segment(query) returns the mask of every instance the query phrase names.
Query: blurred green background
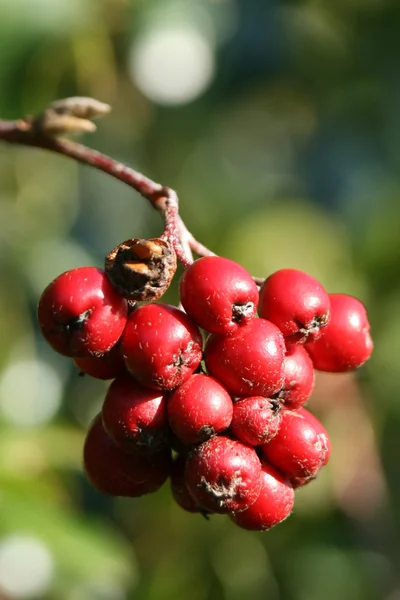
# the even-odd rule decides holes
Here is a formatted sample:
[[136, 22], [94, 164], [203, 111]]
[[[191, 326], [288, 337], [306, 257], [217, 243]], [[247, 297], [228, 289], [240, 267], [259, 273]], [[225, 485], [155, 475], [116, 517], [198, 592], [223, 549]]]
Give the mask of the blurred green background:
[[[7, 120], [38, 113], [53, 100], [72, 95], [93, 96], [114, 106], [112, 114], [99, 123], [98, 132], [82, 141], [133, 166], [180, 193], [182, 216], [196, 237], [217, 252], [236, 260], [260, 277], [284, 266], [302, 268], [316, 277], [330, 290], [355, 294], [368, 306], [376, 349], [370, 363], [356, 375], [320, 376], [310, 406], [330, 430], [333, 446], [332, 462], [314, 483], [298, 491], [293, 516], [270, 532], [257, 534], [240, 530], [222, 516], [206, 521], [173, 505], [167, 484], [155, 495], [133, 500], [109, 499], [94, 491], [82, 475], [81, 454], [85, 428], [100, 407], [107, 383], [81, 378], [68, 360], [55, 355], [39, 336], [34, 314], [41, 291], [60, 272], [81, 265], [102, 265], [104, 254], [126, 238], [156, 236], [163, 230], [159, 216], [133, 191], [103, 174], [41, 151], [0, 145], [0, 488], [0, 599], [35, 598], [46, 600], [400, 600], [400, 367], [400, 108], [400, 5], [397, 0], [55, 0], [0, 0], [0, 115]], [[167, 301], [177, 302], [176, 284], [168, 293]]]

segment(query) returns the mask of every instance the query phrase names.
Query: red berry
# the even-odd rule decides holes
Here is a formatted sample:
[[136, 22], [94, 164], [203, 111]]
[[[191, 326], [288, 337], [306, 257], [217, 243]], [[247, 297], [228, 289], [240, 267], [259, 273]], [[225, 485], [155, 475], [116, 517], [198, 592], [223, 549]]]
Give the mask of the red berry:
[[109, 387], [103, 404], [102, 411], [103, 424], [107, 433], [117, 445], [127, 452], [148, 453], [155, 453], [167, 445], [169, 432], [167, 413], [167, 402], [165, 394], [157, 390], [142, 387], [127, 373], [119, 377], [113, 381]]
[[370, 327], [365, 307], [360, 301], [353, 297], [345, 294], [330, 294], [331, 317], [322, 337], [314, 343], [307, 345], [307, 349], [316, 369], [323, 371], [336, 372], [342, 372], [355, 369], [363, 365], [371, 356], [373, 349], [373, 344], [370, 334]]
[[277, 325], [289, 342], [296, 343], [304, 343], [318, 339], [322, 333], [321, 328], [325, 327], [329, 319], [330, 304], [328, 295], [319, 282], [309, 275], [301, 271], [293, 269], [283, 269], [276, 272], [266, 279], [261, 288], [258, 312], [261, 317], [269, 320]]
[[87, 434], [84, 446], [84, 468], [87, 476], [92, 485], [100, 492], [116, 496], [136, 497], [157, 491], [163, 484], [169, 475], [171, 467], [171, 457], [170, 450], [166, 450], [152, 457], [139, 457], [125, 453], [107, 436], [102, 423], [101, 415], [99, 413], [92, 423]]
[[242, 442], [248, 445], [255, 446], [264, 444], [271, 440], [277, 433], [279, 429], [281, 421], [281, 410], [278, 402], [261, 396], [254, 396], [241, 399], [234, 404], [233, 409], [233, 416], [231, 426], [232, 433]]
[[261, 491], [256, 501], [246, 510], [230, 517], [234, 523], [243, 528], [249, 530], [267, 530], [286, 519], [290, 514], [292, 510], [294, 502], [294, 491], [290, 483], [268, 463], [262, 461], [261, 486]]
[[313, 476], [318, 472], [326, 457], [326, 451], [325, 444], [317, 431], [305, 417], [296, 411], [283, 411], [281, 426], [277, 435], [268, 443], [262, 446], [262, 451], [266, 459], [284, 475], [289, 479], [296, 478], [303, 478]]
[[204, 512], [202, 508], [201, 508], [190, 494], [186, 484], [185, 475], [186, 458], [184, 456], [178, 455], [174, 460], [172, 467], [170, 480], [171, 482], [171, 489], [172, 495], [177, 504], [186, 511], [193, 513]]
[[205, 359], [208, 371], [223, 384], [233, 396], [244, 396], [261, 395], [267, 397], [279, 391], [283, 383], [283, 362], [285, 350], [284, 338], [279, 330], [275, 325], [264, 319], [254, 319], [246, 325], [240, 328], [230, 336], [220, 336], [212, 335], [208, 338], [205, 349]]
[[121, 340], [121, 350], [127, 368], [136, 379], [144, 385], [157, 389], [169, 390], [175, 388], [188, 378], [200, 364], [202, 357], [202, 337], [198, 328], [184, 312], [173, 306], [161, 304], [146, 304], [138, 307], [130, 315]]
[[186, 312], [199, 326], [212, 333], [225, 335], [236, 331], [240, 325], [247, 323], [255, 314], [258, 302], [258, 289], [250, 274], [240, 265], [228, 259], [216, 256], [210, 256], [197, 259], [184, 273], [180, 282], [180, 296], [182, 304]]
[[[331, 442], [327, 431], [320, 421], [310, 412], [301, 406], [296, 412], [306, 419], [311, 426], [316, 430], [319, 436], [325, 452], [325, 457], [321, 466], [325, 466], [328, 462], [331, 454]], [[307, 477], [295, 477], [290, 479], [292, 486], [296, 489], [309, 483], [316, 479], [318, 473]]]
[[203, 374], [193, 374], [171, 394], [168, 400], [168, 416], [171, 429], [185, 444], [194, 444], [204, 441], [210, 437], [227, 429], [231, 423], [233, 410], [233, 403], [228, 393], [222, 385], [213, 378]]
[[98, 357], [93, 356], [89, 357], [72, 359], [73, 361], [81, 373], [89, 375], [95, 378], [104, 380], [113, 379], [126, 371], [126, 367], [120, 352], [120, 347], [118, 343], [110, 349], [110, 351], [103, 355]]
[[284, 377], [284, 382], [282, 390], [277, 394], [277, 398], [284, 404], [286, 408], [293, 410], [297, 409], [306, 403], [310, 396], [314, 386], [314, 381], [315, 377], [313, 364], [308, 354], [303, 346], [299, 345], [289, 344], [283, 363]]
[[194, 449], [187, 459], [185, 474], [188, 488], [190, 493], [199, 505], [211, 512], [222, 513], [235, 513], [246, 509], [257, 499], [261, 486], [260, 474], [261, 470], [260, 461], [254, 449], [224, 436], [215, 436]]
[[118, 341], [124, 329], [127, 316], [127, 302], [115, 291], [102, 270], [92, 267], [81, 267], [64, 273], [57, 277], [43, 292], [38, 304], [38, 321], [43, 334], [48, 343], [59, 353], [71, 357], [77, 357], [100, 356], [109, 351]]
[[307, 420], [310, 424], [317, 432], [321, 439], [324, 447], [325, 453], [325, 457], [322, 463], [322, 466], [326, 465], [330, 459], [331, 451], [331, 443], [329, 435], [327, 431], [323, 425], [316, 416], [309, 411], [304, 408], [300, 408], [297, 412]]

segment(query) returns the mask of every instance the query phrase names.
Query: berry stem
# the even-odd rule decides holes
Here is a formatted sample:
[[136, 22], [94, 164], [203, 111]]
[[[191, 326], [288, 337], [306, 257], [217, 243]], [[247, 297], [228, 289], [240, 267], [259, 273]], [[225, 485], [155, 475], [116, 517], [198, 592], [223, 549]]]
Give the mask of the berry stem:
[[71, 140], [49, 135], [38, 126], [40, 118], [35, 120], [28, 118], [15, 121], [8, 121], [0, 120], [0, 140], [10, 143], [41, 148], [73, 159], [83, 164], [89, 165], [110, 175], [134, 189], [147, 199], [154, 208], [160, 212], [164, 219], [165, 227], [162, 237], [173, 246], [178, 259], [184, 266], [188, 266], [194, 261], [188, 251], [183, 249], [181, 240], [186, 238], [189, 247], [193, 238], [180, 218], [178, 210], [178, 198], [176, 192], [171, 189], [153, 181], [139, 172], [93, 149]]
[[[179, 215], [179, 201], [177, 193], [170, 188], [155, 182], [136, 170], [93, 149], [69, 139], [56, 137], [55, 131], [59, 134], [78, 133], [84, 131], [89, 131], [88, 122], [94, 131], [95, 125], [89, 120], [93, 113], [82, 115], [82, 100], [89, 106], [98, 106], [98, 101], [88, 98], [70, 99], [62, 101], [62, 113], [55, 111], [55, 104], [49, 106], [36, 118], [28, 117], [14, 121], [0, 120], [0, 140], [8, 143], [34, 147], [50, 151], [70, 158], [104, 172], [133, 188], [146, 199], [162, 216], [164, 220], [164, 231], [161, 237], [172, 245], [180, 262], [186, 267], [193, 263], [192, 251], [199, 256], [215, 256], [213, 252], [194, 238]], [[259, 278], [254, 278], [255, 282], [260, 286], [263, 280]], [[78, 113], [76, 109], [76, 100], [80, 101]]]

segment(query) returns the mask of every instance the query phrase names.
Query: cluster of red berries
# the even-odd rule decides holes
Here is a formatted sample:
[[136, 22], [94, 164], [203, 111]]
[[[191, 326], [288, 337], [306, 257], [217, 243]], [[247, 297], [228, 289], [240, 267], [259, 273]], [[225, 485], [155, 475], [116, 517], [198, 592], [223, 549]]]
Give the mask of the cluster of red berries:
[[170, 477], [173, 497], [180, 506], [190, 512], [228, 514], [236, 524], [247, 529], [266, 530], [285, 519], [291, 512], [294, 500], [294, 489], [309, 482], [328, 461], [330, 453], [329, 437], [322, 424], [304, 407], [313, 389], [314, 369], [341, 373], [359, 367], [369, 358], [373, 349], [365, 307], [356, 298], [342, 294], [328, 294], [315, 279], [303, 272], [291, 269], [277, 271], [265, 280], [260, 289], [246, 270], [228, 259], [213, 256], [198, 259], [185, 270], [180, 282], [180, 297], [183, 309], [160, 303], [133, 304], [122, 296], [105, 271], [89, 267], [68, 271], [54, 280], [42, 294], [38, 309], [38, 320], [45, 338], [57, 352], [73, 358], [80, 371], [102, 379], [114, 379], [108, 389], [101, 412], [92, 423], [85, 441], [84, 464], [88, 478], [97, 489], [108, 494], [133, 497], [156, 491]]

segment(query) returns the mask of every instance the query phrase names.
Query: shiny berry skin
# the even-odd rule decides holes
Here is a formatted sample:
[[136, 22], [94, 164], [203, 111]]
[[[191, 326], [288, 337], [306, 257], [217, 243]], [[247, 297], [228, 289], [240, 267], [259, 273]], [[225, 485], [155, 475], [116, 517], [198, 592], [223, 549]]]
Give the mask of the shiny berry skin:
[[57, 277], [43, 292], [39, 301], [37, 315], [42, 334], [55, 351], [63, 355], [75, 358], [79, 357], [100, 356], [108, 352], [118, 341], [125, 327], [127, 316], [127, 302], [114, 290], [103, 270], [92, 267], [82, 267], [65, 272]]
[[373, 349], [373, 344], [370, 334], [370, 327], [365, 307], [357, 298], [344, 294], [330, 294], [331, 318], [320, 340], [307, 345], [307, 350], [313, 362], [315, 369], [330, 372], [343, 372], [355, 369], [363, 365], [371, 356]]
[[249, 507], [258, 497], [261, 487], [261, 463], [254, 449], [225, 436], [215, 436], [194, 449], [188, 457], [185, 471], [186, 483], [190, 493], [197, 503], [208, 511], [222, 514], [239, 512]]
[[331, 441], [328, 433], [326, 429], [316, 416], [309, 411], [302, 407], [297, 410], [298, 414], [304, 417], [317, 432], [321, 439], [325, 450], [325, 457], [321, 465], [324, 466], [328, 463], [331, 455]]
[[77, 358], [73, 359], [73, 361], [80, 372], [80, 374], [86, 374], [98, 379], [105, 380], [112, 379], [126, 372], [126, 367], [120, 352], [119, 344], [118, 343], [113, 346], [109, 352], [99, 357], [91, 356], [93, 357]]
[[233, 434], [243, 443], [252, 446], [256, 446], [264, 444], [271, 440], [277, 433], [279, 429], [281, 421], [281, 412], [280, 405], [276, 400], [272, 400], [261, 396], [254, 396], [241, 399], [234, 403], [232, 423], [230, 428]]
[[109, 387], [102, 408], [102, 414], [103, 424], [107, 433], [117, 445], [127, 452], [150, 454], [154, 454], [167, 445], [169, 436], [169, 429], [167, 415], [167, 402], [165, 393], [141, 386], [134, 378], [127, 374], [115, 379]]
[[168, 390], [175, 388], [186, 380], [200, 364], [202, 357], [202, 337], [198, 328], [184, 312], [173, 306], [155, 303], [138, 306], [129, 316], [121, 341], [121, 352], [128, 370], [141, 384], [155, 389]]
[[99, 413], [92, 423], [86, 437], [84, 447], [84, 469], [89, 480], [93, 486], [102, 493], [117, 496], [137, 497], [157, 491], [166, 480], [170, 473], [172, 461], [170, 450], [165, 450], [152, 457], [139, 457], [125, 453], [107, 436], [102, 423], [101, 415]]
[[209, 332], [222, 335], [231, 334], [254, 317], [257, 309], [258, 299], [258, 289], [250, 274], [240, 265], [233, 261], [219, 256], [210, 256], [198, 259], [189, 267], [185, 270], [180, 282], [180, 296], [182, 304], [187, 314], [201, 327]]
[[278, 469], [283, 475], [289, 479], [296, 478], [302, 478], [314, 476], [320, 469], [326, 457], [326, 451], [325, 444], [317, 431], [307, 419], [296, 411], [283, 411], [281, 426], [277, 435], [268, 443], [261, 447], [266, 460]]
[[260, 395], [268, 397], [280, 390], [283, 384], [283, 362], [285, 351], [284, 339], [278, 328], [267, 320], [256, 318], [229, 336], [221, 336], [211, 335], [206, 342], [204, 357], [209, 373], [221, 382], [233, 396], [247, 396]]
[[242, 528], [249, 530], [266, 530], [270, 529], [287, 518], [290, 514], [292, 510], [294, 502], [294, 490], [290, 483], [268, 463], [262, 461], [261, 486], [261, 491], [256, 501], [246, 510], [230, 517], [233, 522]]
[[304, 346], [296, 344], [289, 344], [283, 363], [284, 377], [284, 382], [282, 390], [276, 396], [285, 407], [292, 410], [298, 409], [306, 403], [311, 395], [314, 385], [315, 376], [313, 363]]
[[194, 444], [204, 441], [214, 435], [227, 429], [231, 423], [233, 411], [233, 404], [230, 396], [223, 386], [216, 379], [204, 374], [193, 374], [186, 381], [173, 391], [168, 400], [168, 418], [172, 431], [186, 444]]
[[204, 512], [201, 508], [190, 494], [186, 484], [185, 473], [186, 457], [179, 455], [174, 459], [171, 471], [170, 479], [172, 496], [178, 505], [186, 511], [193, 513]]
[[266, 279], [261, 287], [258, 311], [261, 317], [269, 320], [278, 326], [289, 343], [304, 343], [316, 340], [322, 335], [323, 329], [329, 321], [330, 305], [328, 294], [317, 280], [302, 271], [291, 269], [283, 269], [274, 273]]

